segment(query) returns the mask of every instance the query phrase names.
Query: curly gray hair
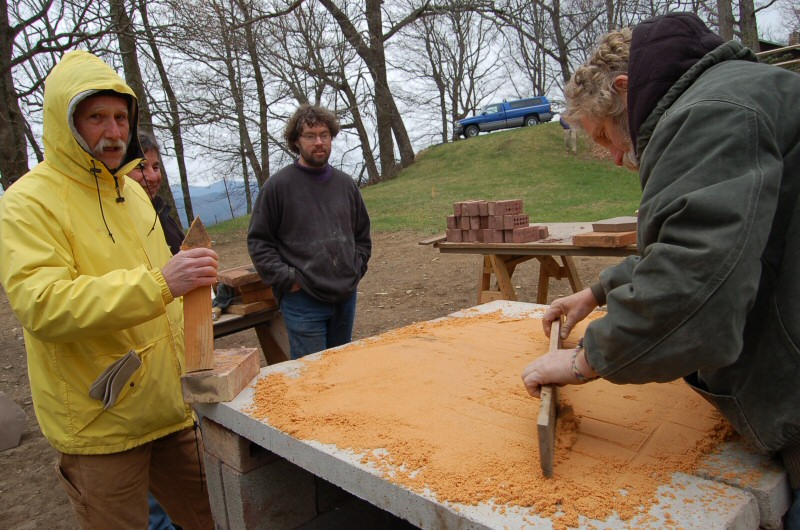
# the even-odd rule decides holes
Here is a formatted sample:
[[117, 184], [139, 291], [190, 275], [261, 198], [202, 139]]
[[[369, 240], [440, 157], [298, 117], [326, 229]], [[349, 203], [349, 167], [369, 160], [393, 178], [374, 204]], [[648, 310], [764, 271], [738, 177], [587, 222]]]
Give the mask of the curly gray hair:
[[617, 124], [625, 121], [626, 102], [614, 88], [613, 82], [618, 75], [627, 75], [632, 34], [632, 28], [623, 28], [608, 33], [601, 40], [598, 47], [587, 61], [576, 70], [565, 89], [567, 104], [565, 118], [569, 123], [579, 125], [580, 119], [587, 118], [601, 120], [611, 117]]

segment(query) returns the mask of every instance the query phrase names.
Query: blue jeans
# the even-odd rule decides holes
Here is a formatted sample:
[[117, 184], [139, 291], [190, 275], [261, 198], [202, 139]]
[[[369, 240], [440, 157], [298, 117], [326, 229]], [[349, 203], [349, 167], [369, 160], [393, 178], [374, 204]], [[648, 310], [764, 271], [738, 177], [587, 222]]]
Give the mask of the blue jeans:
[[784, 530], [800, 530], [800, 489], [794, 489], [792, 497], [792, 503], [786, 515], [784, 522]]
[[174, 527], [169, 517], [163, 508], [151, 493], [148, 493], [149, 515], [149, 530], [173, 530]]
[[352, 338], [352, 331], [355, 317], [356, 293], [341, 303], [329, 303], [320, 301], [302, 290], [295, 292], [287, 292], [282, 294], [280, 302], [280, 310], [287, 328], [290, 345], [291, 358], [295, 359], [330, 348], [349, 343]]

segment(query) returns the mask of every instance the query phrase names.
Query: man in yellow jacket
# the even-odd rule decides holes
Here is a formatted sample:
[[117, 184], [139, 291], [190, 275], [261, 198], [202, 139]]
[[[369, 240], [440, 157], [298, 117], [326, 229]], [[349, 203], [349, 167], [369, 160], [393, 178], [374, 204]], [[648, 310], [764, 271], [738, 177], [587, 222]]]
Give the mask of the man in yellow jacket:
[[182, 399], [180, 377], [184, 370], [182, 304], [179, 296], [215, 281], [218, 255], [207, 249], [185, 250], [172, 257], [147, 193], [124, 175], [142, 161], [136, 132], [137, 102], [133, 92], [108, 65], [85, 51], [66, 54], [46, 79], [44, 101], [44, 161], [10, 187], [0, 199], [0, 281], [24, 330], [33, 403], [41, 430], [60, 455], [57, 471], [82, 528], [146, 528], [148, 519], [148, 488], [182, 528], [214, 528], [199, 454], [203, 452], [190, 408]]

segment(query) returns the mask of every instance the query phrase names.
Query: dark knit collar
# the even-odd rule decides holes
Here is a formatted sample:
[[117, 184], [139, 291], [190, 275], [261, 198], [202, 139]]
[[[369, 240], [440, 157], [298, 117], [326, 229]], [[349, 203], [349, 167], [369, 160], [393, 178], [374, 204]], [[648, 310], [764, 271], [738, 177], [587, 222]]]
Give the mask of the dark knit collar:
[[295, 167], [305, 173], [312, 177], [319, 182], [326, 182], [333, 176], [333, 169], [331, 165], [326, 163], [326, 165], [320, 168], [311, 168], [300, 164], [298, 158], [294, 163]]
[[635, 144], [640, 127], [673, 84], [696, 63], [704, 56], [724, 43], [723, 39], [708, 29], [698, 17], [691, 13], [670, 13], [645, 20], [633, 29], [628, 72], [628, 118], [631, 136]]

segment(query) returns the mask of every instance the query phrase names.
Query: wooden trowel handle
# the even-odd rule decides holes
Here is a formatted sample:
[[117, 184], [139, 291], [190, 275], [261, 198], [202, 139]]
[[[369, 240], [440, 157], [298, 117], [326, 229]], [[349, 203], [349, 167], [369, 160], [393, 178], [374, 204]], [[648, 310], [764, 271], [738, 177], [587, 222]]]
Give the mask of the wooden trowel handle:
[[[543, 385], [541, 389], [539, 414], [537, 422], [537, 428], [540, 462], [543, 474], [547, 479], [553, 476], [556, 422], [558, 405], [558, 387], [554, 385]], [[561, 319], [552, 322], [550, 340], [550, 352], [561, 348], [560, 332], [561, 328]]]

